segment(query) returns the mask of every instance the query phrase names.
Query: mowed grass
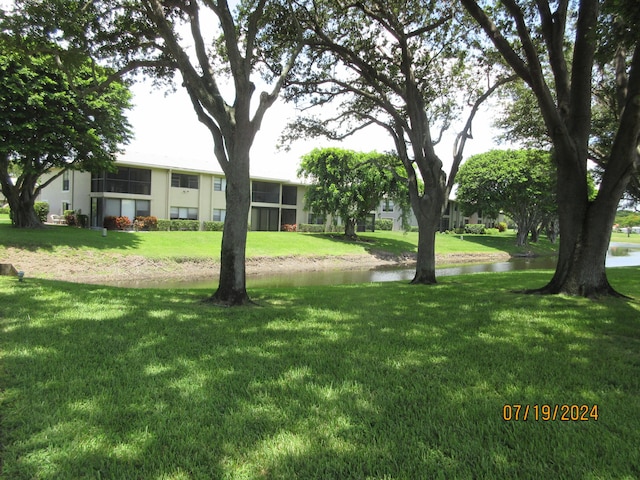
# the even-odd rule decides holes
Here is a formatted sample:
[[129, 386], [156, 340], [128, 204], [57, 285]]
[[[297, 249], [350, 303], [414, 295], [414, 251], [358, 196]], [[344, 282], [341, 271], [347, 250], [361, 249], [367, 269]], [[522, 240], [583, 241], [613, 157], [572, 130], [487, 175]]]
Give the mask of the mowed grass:
[[[0, 224], [0, 257], [5, 247], [13, 247], [66, 256], [90, 251], [105, 255], [112, 254], [139, 255], [150, 258], [196, 259], [201, 258], [219, 259], [222, 232], [110, 232], [103, 238], [101, 230], [76, 229], [63, 226], [52, 226], [44, 229], [30, 230], [12, 228], [8, 223]], [[248, 232], [247, 257], [316, 256], [341, 255], [363, 255], [384, 252], [397, 255], [417, 252], [418, 234], [382, 231], [362, 233], [358, 241], [345, 240], [341, 234], [308, 234], [284, 232], [252, 232]], [[495, 253], [499, 252], [518, 253], [529, 251], [542, 254], [554, 253], [556, 246], [543, 239], [538, 245], [516, 248], [514, 234], [498, 235], [451, 235], [437, 234], [437, 253]]]
[[[639, 478], [640, 466], [640, 267], [609, 270], [612, 285], [635, 300], [608, 299], [596, 302], [580, 298], [515, 294], [510, 289], [540, 287], [550, 278], [551, 272], [520, 272], [449, 277], [432, 287], [393, 283], [286, 289], [258, 289], [249, 293], [262, 306], [220, 309], [199, 302], [208, 292], [200, 290], [136, 290], [29, 279], [0, 278], [0, 320], [2, 328], [0, 383], [2, 477], [9, 479], [214, 479], [278, 479], [585, 478]], [[533, 405], [589, 405], [586, 421], [533, 420]], [[503, 420], [504, 405], [530, 405], [529, 419]]]

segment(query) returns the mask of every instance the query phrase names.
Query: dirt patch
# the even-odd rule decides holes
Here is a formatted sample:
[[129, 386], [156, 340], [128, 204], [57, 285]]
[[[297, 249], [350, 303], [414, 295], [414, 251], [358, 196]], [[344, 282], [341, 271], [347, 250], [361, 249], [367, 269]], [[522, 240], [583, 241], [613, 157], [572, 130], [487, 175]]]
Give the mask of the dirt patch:
[[[108, 254], [92, 251], [79, 252], [72, 250], [65, 252], [58, 252], [54, 255], [40, 251], [31, 251], [8, 247], [0, 251], [0, 263], [10, 263], [18, 270], [25, 271], [25, 277], [35, 277], [83, 283], [109, 283], [146, 280], [175, 281], [214, 278], [219, 274], [219, 263], [210, 259], [199, 258], [195, 259], [152, 259], [135, 255]], [[382, 252], [370, 254], [343, 256], [314, 256], [260, 257], [247, 259], [247, 275], [253, 275], [274, 273], [330, 270], [347, 270], [368, 269], [385, 266], [410, 266], [415, 264], [415, 254], [395, 255]], [[441, 265], [506, 261], [509, 257], [507, 253], [483, 254], [455, 253], [457, 254], [436, 255], [436, 264]]]

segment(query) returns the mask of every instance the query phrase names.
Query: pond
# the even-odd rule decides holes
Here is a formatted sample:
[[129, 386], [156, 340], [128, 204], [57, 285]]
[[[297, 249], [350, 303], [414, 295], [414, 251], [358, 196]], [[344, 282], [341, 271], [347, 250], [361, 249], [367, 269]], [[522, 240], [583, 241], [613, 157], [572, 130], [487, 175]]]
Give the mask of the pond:
[[[415, 273], [415, 268], [399, 267], [387, 267], [362, 270], [335, 270], [304, 272], [296, 272], [247, 276], [247, 287], [282, 287], [313, 286], [377, 282], [400, 281], [410, 281]], [[538, 269], [555, 269], [556, 257], [535, 257], [533, 258], [513, 258], [508, 261], [469, 265], [469, 264], [437, 268], [437, 277], [479, 273], [516, 271]], [[640, 245], [611, 243], [606, 262], [607, 267], [636, 266], [640, 265]], [[153, 282], [119, 283], [120, 286], [154, 288], [200, 288], [215, 289], [218, 285], [218, 278], [188, 282]]]

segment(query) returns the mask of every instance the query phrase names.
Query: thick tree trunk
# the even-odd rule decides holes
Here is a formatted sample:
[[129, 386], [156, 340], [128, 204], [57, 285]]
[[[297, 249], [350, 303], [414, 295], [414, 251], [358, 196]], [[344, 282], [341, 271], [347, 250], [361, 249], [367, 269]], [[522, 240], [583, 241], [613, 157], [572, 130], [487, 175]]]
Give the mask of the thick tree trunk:
[[415, 276], [411, 282], [413, 284], [433, 284], [437, 283], [436, 276], [435, 249], [435, 240], [437, 228], [434, 228], [430, 223], [424, 222], [424, 227], [419, 220], [418, 246], [416, 270]]
[[[608, 295], [619, 295], [611, 286], [608, 281], [605, 268], [605, 261], [618, 202], [628, 182], [632, 170], [628, 168], [618, 175], [612, 165], [603, 178], [598, 195], [591, 203], [588, 198], [586, 175], [582, 168], [575, 166], [580, 164], [578, 155], [573, 162], [561, 161], [558, 167], [558, 206], [560, 233], [560, 241], [558, 261], [555, 273], [549, 284], [536, 292], [543, 293], [577, 295], [591, 298]], [[617, 150], [613, 149], [611, 163]], [[565, 151], [565, 156], [571, 152]]]
[[238, 159], [233, 169], [229, 169], [227, 173], [226, 204], [226, 214], [222, 238], [220, 272], [218, 289], [209, 300], [213, 303], [226, 306], [238, 306], [252, 303], [246, 291], [246, 272], [245, 268], [246, 244], [250, 203], [250, 195], [249, 156], [247, 150], [246, 159]]
[[[607, 209], [593, 203], [588, 207], [586, 216], [582, 219], [574, 217], [565, 218], [561, 217], [560, 253], [557, 267], [554, 276], [547, 286], [540, 290], [541, 293], [564, 294], [588, 297], [590, 298], [608, 295], [619, 295], [611, 286], [608, 281], [605, 268], [605, 263], [615, 211], [615, 207]], [[573, 222], [568, 230], [580, 232], [572, 246], [565, 240], [563, 244], [562, 223]]]
[[525, 246], [527, 243], [527, 239], [529, 232], [529, 228], [527, 223], [518, 223], [517, 226], [516, 242], [516, 246]]
[[32, 193], [34, 189], [29, 189], [27, 185], [21, 190], [16, 186], [3, 184], [2, 189], [10, 208], [10, 216], [13, 227], [20, 228], [42, 228], [43, 225], [35, 211], [34, 206], [36, 196]]
[[426, 196], [412, 201], [413, 207], [418, 223], [418, 244], [416, 270], [415, 276], [411, 282], [413, 284], [437, 284], [436, 275], [435, 248], [436, 235], [441, 218], [444, 198], [436, 199], [432, 197], [430, 198]]
[[346, 220], [345, 221], [345, 236], [351, 239], [353, 239], [357, 238], [356, 227], [357, 223], [355, 219], [348, 219]]

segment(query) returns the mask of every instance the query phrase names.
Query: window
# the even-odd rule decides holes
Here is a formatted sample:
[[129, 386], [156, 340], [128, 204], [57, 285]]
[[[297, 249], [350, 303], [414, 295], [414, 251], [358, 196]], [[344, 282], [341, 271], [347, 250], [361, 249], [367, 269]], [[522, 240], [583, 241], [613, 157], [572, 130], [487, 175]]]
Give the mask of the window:
[[188, 174], [172, 173], [171, 182], [172, 187], [186, 188], [199, 189], [199, 176], [197, 175]]
[[91, 187], [91, 192], [100, 192], [123, 193], [147, 195], [151, 195], [151, 170], [125, 167], [119, 167], [117, 172], [104, 172], [97, 174], [92, 174]]
[[280, 196], [280, 184], [276, 183], [266, 182], [262, 182], [254, 181], [252, 185], [252, 202], [271, 203], [279, 204]]
[[226, 178], [218, 177], [214, 177], [214, 191], [226, 191]]
[[191, 220], [198, 220], [198, 208], [176, 207], [171, 207], [170, 212], [170, 219]]
[[104, 201], [104, 216], [125, 216], [132, 220], [139, 216], [150, 216], [150, 200], [144, 200], [118, 199], [107, 198]]
[[394, 210], [394, 205], [393, 201], [387, 198], [383, 200], [383, 204], [382, 211], [385, 212], [393, 212]]
[[297, 205], [297, 186], [292, 186], [282, 185], [282, 204], [287, 205]]
[[213, 209], [212, 220], [215, 221], [222, 222], [225, 220], [226, 216], [226, 210], [224, 209]]
[[62, 175], [62, 190], [65, 191], [69, 191], [70, 189], [70, 174], [68, 170], [65, 170]]

